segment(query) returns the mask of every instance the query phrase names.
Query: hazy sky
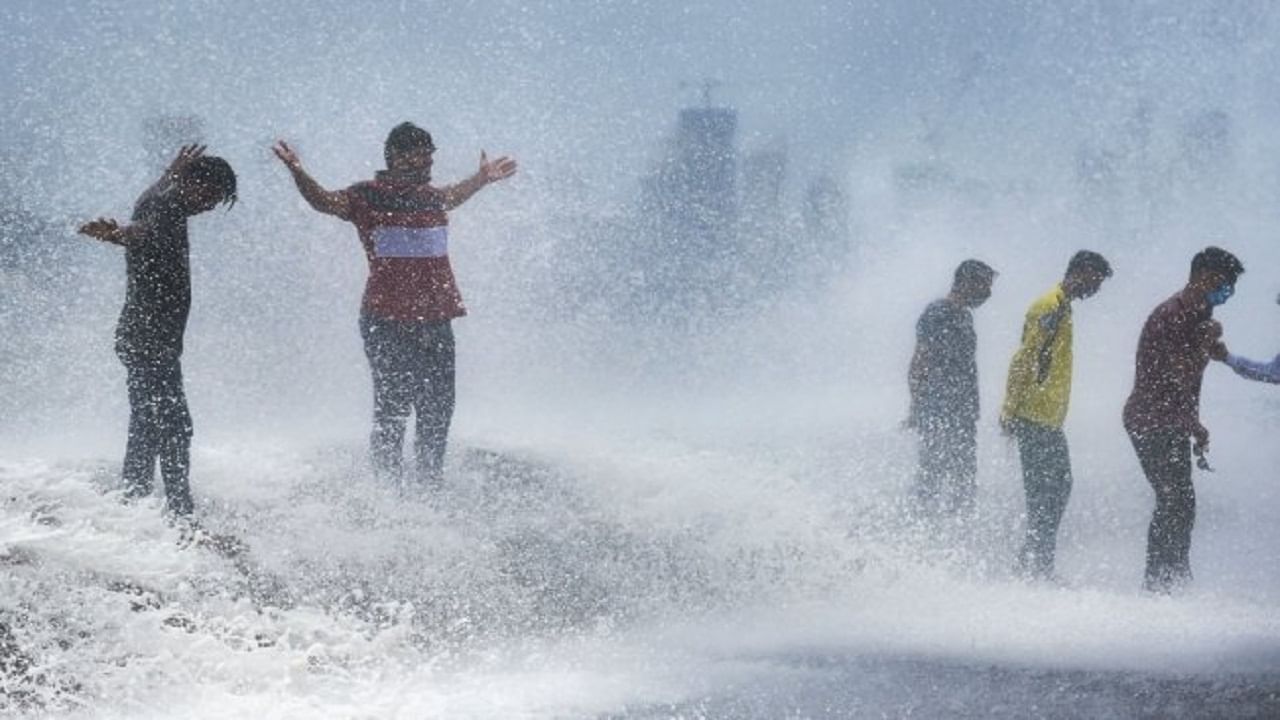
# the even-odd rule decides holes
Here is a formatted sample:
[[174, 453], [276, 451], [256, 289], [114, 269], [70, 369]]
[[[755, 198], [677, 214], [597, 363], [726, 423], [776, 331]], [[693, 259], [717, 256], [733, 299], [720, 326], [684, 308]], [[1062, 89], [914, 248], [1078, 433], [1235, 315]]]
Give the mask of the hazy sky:
[[[242, 160], [279, 134], [292, 136], [335, 172], [377, 159], [376, 146], [387, 126], [408, 116], [432, 128], [444, 148], [473, 148], [482, 142], [519, 151], [529, 169], [582, 178], [626, 195], [680, 105], [696, 100], [702, 79], [721, 81], [715, 98], [741, 108], [745, 146], [785, 139], [805, 167], [843, 166], [850, 154], [888, 132], [946, 131], [986, 153], [1013, 132], [1043, 139], [1104, 131], [1141, 99], [1154, 99], [1166, 115], [1223, 104], [1275, 112], [1277, 52], [1269, 37], [1277, 12], [1259, 3], [961, 2], [728, 3], [566, 2], [188, 2], [44, 2], [17, 0], [0, 8], [6, 38], [0, 49], [5, 148], [33, 164], [75, 165], [77, 178], [117, 179], [136, 158], [139, 118], [155, 112], [196, 112], [206, 119], [213, 141]], [[67, 187], [64, 168], [54, 167], [50, 191]], [[453, 156], [442, 152], [443, 170]]]

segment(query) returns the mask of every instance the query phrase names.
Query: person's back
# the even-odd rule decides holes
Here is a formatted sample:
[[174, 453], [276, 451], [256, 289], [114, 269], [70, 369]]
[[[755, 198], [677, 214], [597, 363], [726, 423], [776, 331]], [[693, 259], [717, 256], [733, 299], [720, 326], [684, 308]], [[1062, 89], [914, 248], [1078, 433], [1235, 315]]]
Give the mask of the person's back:
[[157, 459], [163, 475], [167, 508], [173, 515], [188, 516], [194, 510], [188, 481], [190, 440], [194, 430], [184, 391], [181, 366], [184, 335], [191, 304], [191, 289], [187, 219], [223, 203], [235, 204], [236, 175], [224, 159], [203, 155], [203, 147], [194, 145], [183, 147], [160, 181], [142, 195], [135, 206], [130, 224], [121, 228], [114, 220], [100, 219], [83, 225], [79, 232], [126, 249], [127, 293], [116, 328], [116, 352], [125, 368], [130, 410], [128, 437], [122, 471], [126, 497], [135, 498], [151, 494]]
[[919, 470], [917, 476], [916, 499], [925, 512], [973, 510], [976, 493], [976, 425], [979, 414], [979, 394], [976, 358], [976, 335], [973, 324], [972, 308], [980, 307], [990, 296], [995, 270], [979, 260], [965, 260], [955, 271], [951, 292], [945, 297], [929, 304], [916, 322], [916, 346], [908, 375], [910, 398], [908, 425], [919, 434]]
[[1123, 414], [1124, 425], [1129, 432], [1146, 432], [1162, 428], [1181, 429], [1188, 436], [1194, 434], [1198, 422], [1200, 393], [1203, 375], [1209, 359], [1202, 349], [1196, 328], [1211, 318], [1211, 308], [1206, 304], [1190, 298], [1185, 291], [1180, 291], [1158, 305], [1149, 315], [1141, 331], [1135, 356], [1134, 384], [1125, 404]]
[[152, 356], [180, 356], [191, 303], [191, 290], [187, 220], [173, 183], [163, 183], [146, 192], [137, 202], [131, 218], [135, 231], [125, 249], [127, 282], [125, 299], [116, 330], [117, 350], [122, 353]]
[[965, 427], [975, 427], [979, 415], [978, 399], [978, 382], [976, 356], [976, 335], [970, 310], [946, 299], [940, 299], [930, 303], [917, 322], [917, 335], [928, 369], [922, 376], [917, 410], [921, 421]]
[[1070, 302], [1061, 285], [1057, 285], [1033, 301], [1026, 312], [1020, 346], [1011, 361], [1002, 415], [1003, 421], [1022, 420], [1049, 427], [1061, 428], [1069, 408], [1073, 369], [1073, 322]]

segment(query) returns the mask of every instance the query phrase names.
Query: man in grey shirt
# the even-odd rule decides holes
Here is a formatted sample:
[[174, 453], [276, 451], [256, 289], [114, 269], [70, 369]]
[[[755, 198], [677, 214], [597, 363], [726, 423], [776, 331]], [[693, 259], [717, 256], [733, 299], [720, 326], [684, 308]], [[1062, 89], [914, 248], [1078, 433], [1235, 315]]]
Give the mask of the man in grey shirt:
[[967, 512], [972, 511], [976, 492], [976, 428], [979, 412], [976, 341], [971, 311], [989, 298], [996, 273], [988, 264], [972, 259], [963, 261], [956, 269], [950, 294], [929, 304], [918, 320], [916, 330], [917, 340], [909, 372], [910, 408], [907, 425], [919, 434], [919, 467], [917, 475], [916, 496], [922, 510], [929, 514]]

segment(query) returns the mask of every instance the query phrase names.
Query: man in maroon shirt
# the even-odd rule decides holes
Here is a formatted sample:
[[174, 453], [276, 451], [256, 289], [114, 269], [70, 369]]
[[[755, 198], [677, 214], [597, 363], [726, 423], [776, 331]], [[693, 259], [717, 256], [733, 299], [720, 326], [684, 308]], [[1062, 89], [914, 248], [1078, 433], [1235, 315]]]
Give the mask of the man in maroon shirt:
[[1155, 308], [1144, 325], [1137, 348], [1135, 383], [1124, 409], [1123, 421], [1144, 471], [1157, 499], [1149, 529], [1144, 588], [1150, 591], [1167, 593], [1191, 581], [1189, 554], [1195, 515], [1195, 495], [1191, 477], [1191, 453], [1195, 453], [1202, 462], [1209, 445], [1209, 432], [1199, 421], [1199, 403], [1202, 378], [1210, 357], [1219, 353], [1215, 339], [1205, 330], [1211, 326], [1213, 308], [1229, 299], [1244, 268], [1234, 255], [1218, 247], [1207, 247], [1193, 258], [1189, 281], [1184, 288]]
[[374, 409], [371, 454], [375, 473], [395, 483], [402, 480], [403, 438], [410, 412], [416, 415], [415, 440], [416, 484], [420, 486], [438, 485], [442, 478], [442, 467], [455, 399], [455, 352], [451, 321], [466, 314], [448, 257], [447, 211], [458, 207], [486, 185], [510, 177], [516, 170], [515, 160], [505, 157], [490, 161], [482, 151], [478, 172], [457, 184], [437, 188], [430, 181], [435, 147], [429, 132], [406, 122], [391, 129], [383, 149], [388, 170], [378, 172], [375, 178], [335, 192], [324, 189], [302, 168], [298, 155], [282, 140], [272, 150], [290, 171], [301, 194], [315, 210], [352, 222], [357, 229], [370, 269], [362, 303], [360, 328], [373, 377]]

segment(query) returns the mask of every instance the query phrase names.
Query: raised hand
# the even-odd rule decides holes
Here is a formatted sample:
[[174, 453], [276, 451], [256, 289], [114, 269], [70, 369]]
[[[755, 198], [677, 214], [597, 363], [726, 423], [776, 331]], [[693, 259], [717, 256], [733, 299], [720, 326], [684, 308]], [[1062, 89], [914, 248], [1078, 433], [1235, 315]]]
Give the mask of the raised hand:
[[301, 163], [299, 158], [295, 151], [283, 140], [278, 140], [276, 144], [271, 148], [276, 157], [291, 171], [296, 171], [301, 169]]
[[487, 154], [482, 149], [480, 161], [479, 173], [484, 180], [486, 184], [505, 179], [516, 173], [517, 165], [515, 160], [507, 156], [503, 156], [491, 161], [487, 158]]
[[166, 175], [171, 178], [175, 178], [189, 165], [195, 160], [203, 155], [208, 146], [197, 144], [183, 145], [166, 171]]
[[101, 241], [124, 245], [124, 234], [116, 220], [107, 218], [98, 218], [79, 227], [77, 232]]

